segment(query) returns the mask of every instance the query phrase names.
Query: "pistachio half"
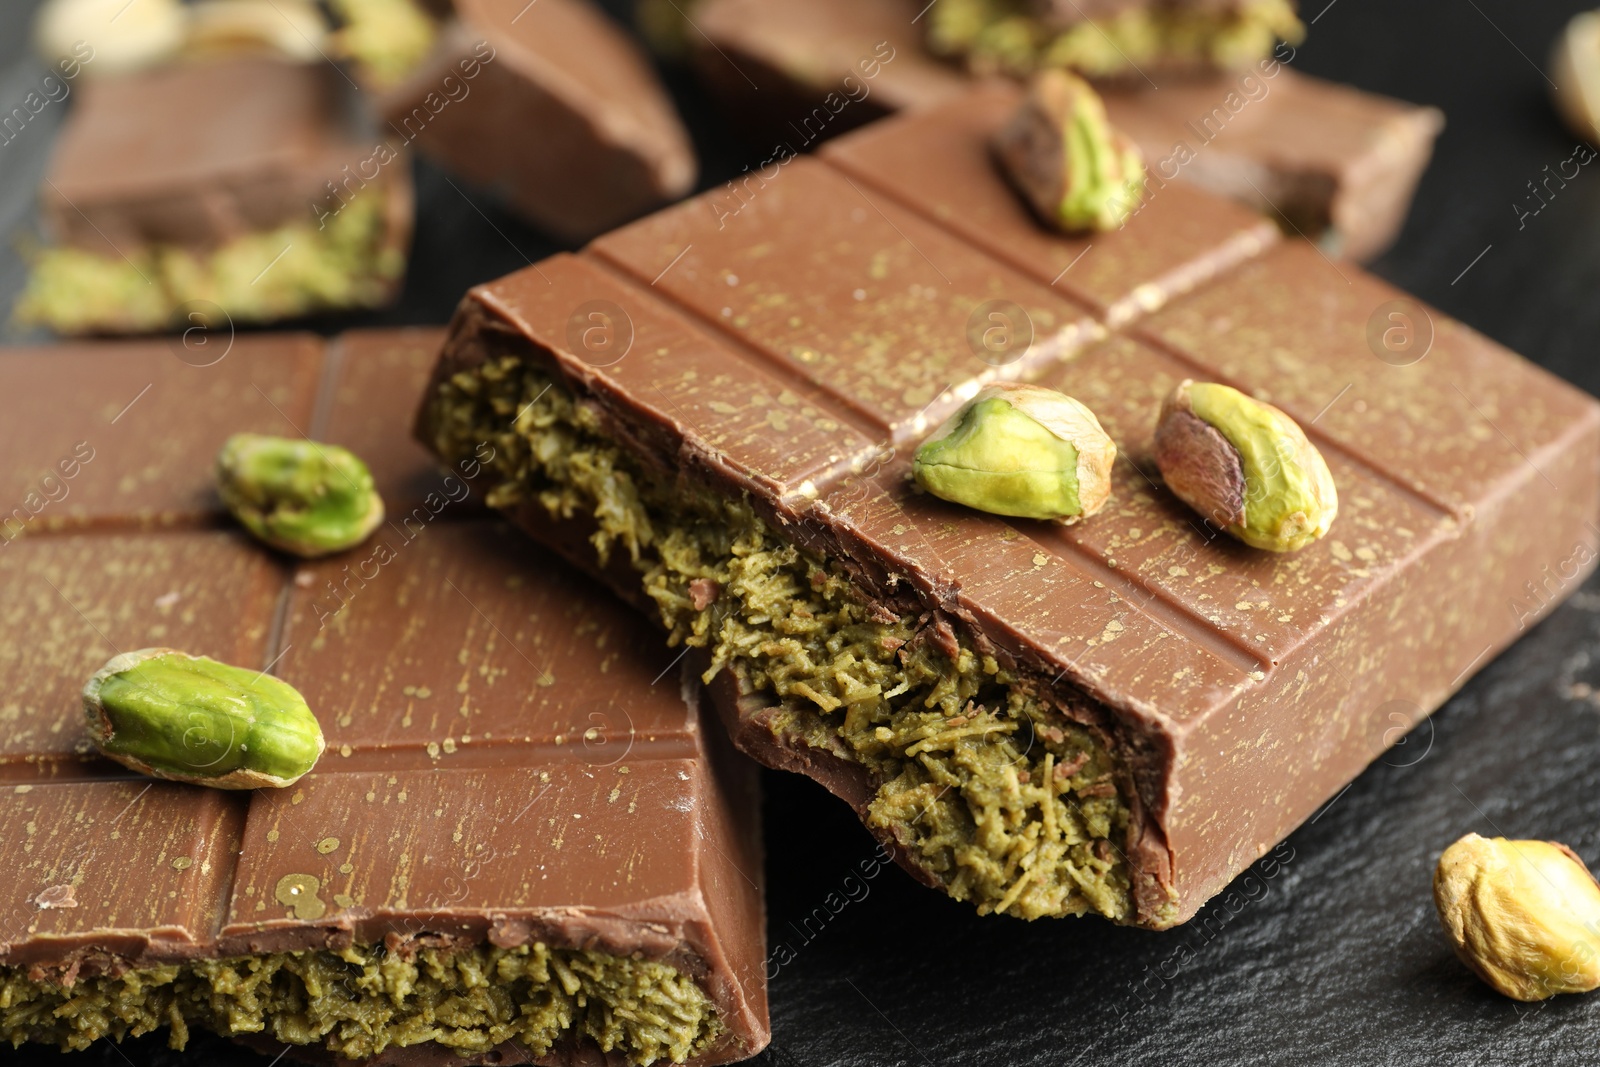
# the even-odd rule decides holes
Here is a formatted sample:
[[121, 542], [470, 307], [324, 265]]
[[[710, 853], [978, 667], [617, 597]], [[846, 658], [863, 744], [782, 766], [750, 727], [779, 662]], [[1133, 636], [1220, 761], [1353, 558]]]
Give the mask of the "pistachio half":
[[984, 388], [945, 422], [915, 453], [912, 472], [919, 485], [937, 497], [995, 514], [1073, 523], [1098, 511], [1109, 497], [1116, 447], [1089, 408], [1069, 396], [1045, 388], [1019, 383], [997, 383]]
[[383, 520], [384, 510], [369, 469], [356, 455], [341, 447], [304, 440], [253, 434], [234, 434], [218, 454], [216, 470], [219, 491], [230, 512], [257, 538], [283, 551], [308, 559], [348, 549], [364, 540]]
[[1119, 228], [1142, 203], [1146, 176], [1142, 154], [1134, 143], [1110, 125], [1102, 100], [1085, 80], [1061, 70], [1052, 69], [1033, 76], [1026, 99], [1014, 118], [997, 136], [996, 151], [1008, 174], [1044, 222], [1066, 232], [1104, 231]]
[[104, 755], [137, 771], [160, 778], [230, 789], [288, 786], [312, 769], [326, 745], [320, 726], [298, 690], [273, 676], [167, 648], [150, 648], [114, 656], [84, 684], [82, 699], [92, 741]]
[[1164, 400], [1155, 436], [1155, 460], [1168, 486], [1181, 500], [1235, 537], [1253, 547], [1279, 552], [1297, 550], [1326, 534], [1338, 512], [1337, 492], [1326, 462], [1295, 421], [1279, 409], [1224, 385], [1185, 380]]
[[1441, 922], [1459, 958], [1484, 981], [1504, 995], [1523, 1001], [1543, 1000], [1558, 993], [1590, 991], [1600, 986], [1600, 887], [1582, 860], [1563, 843], [1532, 840], [1486, 839], [1474, 833], [1459, 839], [1441, 854], [1434, 877], [1434, 896]]

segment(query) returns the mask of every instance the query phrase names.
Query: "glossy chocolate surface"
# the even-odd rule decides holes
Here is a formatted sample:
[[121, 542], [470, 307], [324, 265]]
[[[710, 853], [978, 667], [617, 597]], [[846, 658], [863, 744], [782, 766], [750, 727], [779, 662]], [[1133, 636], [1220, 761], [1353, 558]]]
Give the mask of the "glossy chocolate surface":
[[[769, 178], [732, 214], [715, 191], [602, 238], [581, 256], [559, 256], [470, 293], [437, 373], [469, 368], [511, 330], [648, 460], [728, 494], [745, 493], [774, 528], [812, 550], [850, 562], [869, 596], [926, 611], [1058, 693], [1066, 706], [1087, 697], [1112, 718], [1127, 794], [1140, 811], [1127, 841], [1142, 925], [1180, 922], [1303, 821], [1556, 601], [1527, 595], [1524, 579], [1550, 560], [1595, 559], [1600, 411], [1594, 401], [1471, 330], [1302, 241], [1279, 241], [1229, 204], [1190, 190], [1181, 243], [1167, 239], [1161, 197], [1059, 275], [1074, 242], [1040, 232], [994, 170], [984, 170], [983, 95], [864, 129]], [[1161, 401], [1182, 378], [1224, 381], [1280, 406], [1304, 426], [1332, 467], [1343, 509], [1328, 537], [1291, 556], [1254, 551], [1209, 529], [1161, 485], [1150, 456]], [[909, 452], [926, 430], [994, 378], [1023, 378], [1066, 391], [1091, 406], [1120, 447], [1112, 501], [1096, 518], [1071, 527], [999, 519], [923, 496], [908, 481]], [[762, 695], [719, 687], [739, 745], [771, 764], [804, 770], [859, 804], [860, 775], [819, 753], [807, 755], [761, 727]], [[602, 365], [568, 339], [571, 316], [590, 301], [607, 301], [635, 338], [629, 357]], [[516, 517], [534, 533], [583, 557], [582, 543], [528, 507]], [[999, 308], [1020, 343], [993, 349], [968, 332]], [[1065, 295], [1065, 279], [1088, 265], [1080, 281], [1083, 305]], [[1149, 302], [1124, 297], [1151, 285]]]
[[[28, 484], [58, 438], [88, 435], [98, 450], [20, 535], [0, 545], [0, 631], [9, 695], [0, 707], [0, 846], [13, 860], [12, 891], [0, 904], [0, 966], [27, 966], [48, 980], [176, 960], [432, 939], [448, 944], [513, 946], [535, 942], [666, 961], [696, 979], [714, 1003], [728, 1031], [696, 1062], [717, 1063], [749, 1056], [767, 1043], [764, 942], [754, 769], [701, 729], [698, 690], [641, 620], [549, 555], [529, 556], [525, 539], [476, 505], [485, 485], [476, 470], [441, 472], [404, 433], [441, 332], [396, 330], [349, 334], [327, 345], [300, 335], [253, 335], [207, 369], [184, 363], [164, 345], [81, 345], [6, 353], [0, 369], [34, 400], [7, 465], [14, 489]], [[312, 773], [284, 790], [227, 792], [142, 778], [92, 754], [78, 694], [85, 679], [113, 653], [162, 644], [277, 673], [303, 692], [321, 722], [329, 747]], [[209, 487], [227, 411], [235, 429], [308, 434], [358, 449], [390, 499], [389, 519], [365, 544], [332, 559], [293, 565], [228, 526]], [[525, 1062], [527, 1052], [509, 1045], [472, 1060], [432, 1043], [390, 1050], [381, 1063]], [[538, 1063], [591, 1062], [597, 1050], [560, 1044]], [[181, 420], [212, 396], [218, 416]], [[252, 381], [273, 403], [252, 404]]]

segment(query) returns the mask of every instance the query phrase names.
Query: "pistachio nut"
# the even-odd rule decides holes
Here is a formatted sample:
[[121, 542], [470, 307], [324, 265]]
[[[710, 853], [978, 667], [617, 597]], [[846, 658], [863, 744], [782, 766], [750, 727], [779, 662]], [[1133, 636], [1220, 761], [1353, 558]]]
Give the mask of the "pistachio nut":
[[937, 497], [995, 514], [1073, 523], [1098, 511], [1109, 497], [1116, 447], [1090, 409], [1073, 398], [1047, 388], [1017, 383], [998, 383], [985, 387], [945, 422], [915, 453], [912, 472], [919, 485]]
[[276, 677], [167, 648], [150, 648], [114, 656], [87, 681], [81, 694], [92, 741], [104, 755], [137, 771], [160, 778], [230, 789], [288, 786], [312, 769], [325, 747], [319, 724], [299, 692]]
[[1552, 97], [1556, 108], [1571, 131], [1591, 143], [1600, 143], [1600, 11], [1581, 12], [1571, 19], [1553, 47], [1551, 61]]
[[188, 55], [219, 56], [262, 53], [282, 56], [301, 62], [314, 62], [321, 58], [323, 43], [328, 31], [327, 21], [311, 0], [202, 0], [190, 7], [190, 22], [184, 48]]
[[1564, 844], [1532, 840], [1487, 839], [1473, 833], [1459, 839], [1441, 854], [1434, 877], [1434, 896], [1441, 922], [1459, 958], [1485, 982], [1508, 997], [1524, 1001], [1543, 1000], [1558, 993], [1590, 991], [1600, 986], [1600, 887], [1582, 860]]
[[34, 45], [40, 57], [48, 63], [74, 59], [81, 62], [81, 71], [90, 78], [128, 73], [161, 63], [176, 53], [183, 43], [186, 27], [185, 6], [178, 0], [45, 0], [34, 20]]
[[1168, 487], [1185, 503], [1248, 545], [1275, 552], [1295, 551], [1326, 534], [1338, 512], [1336, 488], [1326, 462], [1295, 421], [1279, 409], [1221, 384], [1184, 381], [1164, 400], [1155, 436], [1155, 460]]
[[1025, 101], [1012, 121], [997, 136], [996, 151], [1007, 172], [1043, 221], [1065, 232], [1107, 231], [1120, 227], [1142, 203], [1146, 176], [1142, 155], [1133, 142], [1110, 125], [1101, 99], [1085, 80], [1057, 68], [1034, 75]]
[[383, 520], [384, 510], [369, 469], [356, 455], [341, 447], [309, 441], [254, 434], [234, 434], [219, 452], [216, 469], [219, 491], [230, 512], [257, 538], [283, 551], [310, 559], [359, 545]]

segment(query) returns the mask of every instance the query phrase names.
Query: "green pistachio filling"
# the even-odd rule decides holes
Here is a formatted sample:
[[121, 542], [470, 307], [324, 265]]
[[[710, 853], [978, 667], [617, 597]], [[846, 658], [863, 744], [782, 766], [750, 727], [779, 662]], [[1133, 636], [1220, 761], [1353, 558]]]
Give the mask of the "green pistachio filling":
[[389, 241], [384, 195], [357, 195], [320, 227], [310, 220], [241, 236], [206, 254], [172, 246], [154, 246], [138, 252], [127, 248], [128, 258], [65, 247], [45, 248], [33, 260], [27, 286], [17, 304], [15, 317], [24, 325], [41, 325], [63, 334], [149, 332], [198, 324], [182, 321], [184, 309], [203, 302], [221, 307], [235, 323], [262, 322], [330, 310], [372, 307], [383, 304], [405, 269], [405, 252]]
[[513, 1040], [540, 1057], [566, 1037], [583, 1037], [639, 1066], [663, 1060], [680, 1063], [708, 1048], [724, 1030], [713, 1005], [695, 982], [668, 964], [535, 944], [507, 949], [485, 946], [456, 952], [429, 948], [404, 957], [375, 946], [220, 960], [200, 960], [128, 970], [117, 976], [81, 977], [70, 987], [29, 979], [26, 968], [0, 968], [0, 1037], [16, 1046], [26, 1041], [53, 1043], [63, 1051], [86, 1049], [102, 1037], [119, 1040], [169, 1025], [171, 1048], [184, 1049], [191, 1024], [226, 1035], [259, 1034], [294, 1046], [318, 1045], [349, 1060], [367, 1059], [388, 1049], [433, 1043], [469, 1056]]
[[1055, 30], [1036, 17], [1028, 0], [941, 0], [930, 12], [929, 46], [937, 53], [964, 56], [977, 71], [1026, 74], [1042, 67], [1066, 67], [1091, 76], [1107, 77], [1131, 73], [1144, 64], [1166, 63], [1239, 70], [1269, 55], [1279, 39], [1299, 43], [1305, 33], [1291, 0], [1243, 0], [1234, 11], [1223, 13], [1164, 8], [1132, 10], [1109, 18], [1083, 21], [1064, 30]]
[[416, 0], [330, 0], [330, 5], [342, 24], [336, 35], [338, 51], [356, 63], [365, 79], [378, 88], [388, 88], [399, 84], [428, 56], [439, 34], [434, 20]]
[[780, 739], [855, 760], [870, 770], [877, 787], [866, 817], [871, 826], [892, 834], [953, 898], [973, 902], [981, 913], [1000, 912], [1030, 918], [1095, 912], [1123, 922], [1133, 917], [1127, 865], [1121, 849], [1130, 816], [1114, 782], [1114, 762], [1097, 736], [1045, 699], [1040, 685], [1009, 672], [958, 634], [955, 655], [942, 651], [920, 612], [898, 615], [867, 602], [841, 566], [819, 559], [774, 534], [745, 501], [723, 499], [647, 469], [602, 434], [596, 414], [544, 371], [508, 355], [453, 376], [432, 399], [433, 444], [448, 461], [469, 456], [486, 440], [497, 450], [492, 465], [502, 480], [487, 497], [493, 507], [535, 501], [557, 517], [593, 520], [593, 543], [604, 561], [620, 551], [632, 563], [674, 642], [706, 649], [712, 663], [706, 677], [733, 668], [745, 686], [769, 695], [778, 709], [770, 727]]

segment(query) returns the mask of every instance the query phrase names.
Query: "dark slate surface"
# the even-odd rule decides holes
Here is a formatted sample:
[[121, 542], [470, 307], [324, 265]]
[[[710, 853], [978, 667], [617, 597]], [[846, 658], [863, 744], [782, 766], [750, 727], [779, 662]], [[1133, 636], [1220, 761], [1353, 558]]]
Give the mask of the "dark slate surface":
[[[1600, 582], [1593, 583], [1468, 684], [1462, 694], [1365, 774], [1286, 844], [1187, 927], [1161, 935], [1085, 921], [982, 919], [887, 868], [863, 878], [874, 845], [842, 806], [807, 781], [773, 773], [766, 776], [775, 1042], [759, 1065], [1169, 1064], [1214, 1067], [1249, 1064], [1574, 1063], [1600, 1060], [1600, 999], [1568, 997], [1528, 1007], [1493, 995], [1455, 961], [1438, 928], [1428, 886], [1438, 852], [1465, 831], [1562, 839], [1591, 861], [1600, 860], [1600, 695]], [[1554, 35], [1581, 3], [1508, 0], [1310, 0], [1302, 5], [1315, 26], [1296, 63], [1307, 71], [1444, 108], [1450, 121], [1401, 243], [1375, 266], [1379, 273], [1593, 392], [1600, 392], [1600, 169], [1593, 163], [1535, 215], [1527, 184], [1572, 155], [1575, 145], [1546, 104], [1545, 58]], [[400, 310], [359, 322], [442, 322], [463, 290], [556, 248], [476, 195], [470, 203], [435, 171], [422, 167], [415, 262]], [[54, 104], [0, 153], [0, 301], [9, 306], [21, 280], [14, 242], [35, 227], [31, 198], [62, 109]], [[47, 1050], [0, 1051], [0, 1061], [27, 1067], [271, 1063], [202, 1034], [180, 1055], [155, 1034], [117, 1048], [104, 1043], [67, 1061]], [[713, 183], [764, 157], [728, 139], [703, 97], [674, 77]], [[43, 71], [23, 55], [18, 0], [0, 0], [0, 105], [22, 97]]]

